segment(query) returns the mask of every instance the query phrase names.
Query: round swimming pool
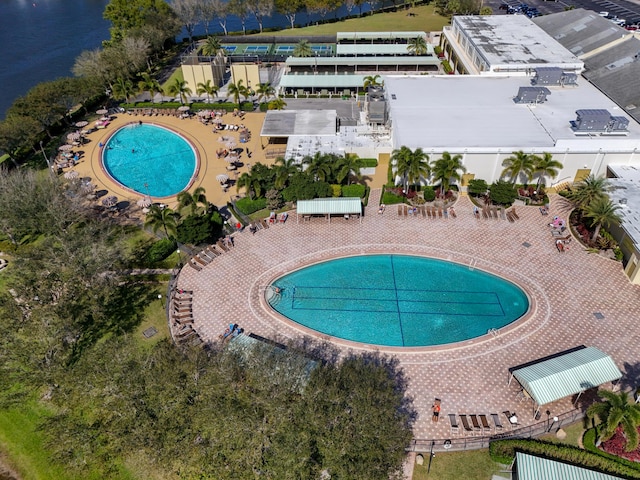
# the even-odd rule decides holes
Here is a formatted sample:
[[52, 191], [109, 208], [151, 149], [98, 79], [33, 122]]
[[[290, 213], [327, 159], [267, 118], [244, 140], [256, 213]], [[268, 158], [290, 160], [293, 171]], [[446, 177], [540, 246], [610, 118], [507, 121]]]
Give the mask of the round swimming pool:
[[132, 124], [123, 127], [110, 137], [103, 148], [102, 159], [103, 166], [112, 179], [126, 187], [143, 195], [149, 195], [153, 197], [164, 197], [176, 195], [188, 187], [197, 170], [197, 160], [195, 150], [183, 137], [165, 128], [146, 124]]
[[517, 285], [485, 272], [455, 263], [430, 258], [402, 255], [364, 255], [337, 259], [309, 266], [278, 278], [266, 292], [268, 302], [274, 310], [299, 324], [327, 335], [357, 342], [384, 346], [407, 347], [431, 346], [459, 342], [483, 335], [512, 323], [528, 311], [529, 303], [526, 295]]

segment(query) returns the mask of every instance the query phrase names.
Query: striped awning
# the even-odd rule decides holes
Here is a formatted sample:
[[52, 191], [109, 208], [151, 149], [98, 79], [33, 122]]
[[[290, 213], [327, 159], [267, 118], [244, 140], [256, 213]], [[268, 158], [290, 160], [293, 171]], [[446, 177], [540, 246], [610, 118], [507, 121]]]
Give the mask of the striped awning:
[[297, 214], [304, 215], [353, 215], [362, 213], [362, 203], [359, 197], [338, 197], [336, 198], [322, 198], [310, 200], [299, 200], [297, 203]]
[[584, 468], [548, 459], [530, 455], [519, 452], [516, 452], [516, 460], [515, 464], [518, 480], [621, 480], [622, 478], [598, 472]]
[[542, 405], [621, 378], [622, 374], [613, 361], [611, 357], [594, 347], [581, 348], [537, 362], [532, 362], [521, 368], [517, 367], [510, 369], [512, 374], [537, 404]]

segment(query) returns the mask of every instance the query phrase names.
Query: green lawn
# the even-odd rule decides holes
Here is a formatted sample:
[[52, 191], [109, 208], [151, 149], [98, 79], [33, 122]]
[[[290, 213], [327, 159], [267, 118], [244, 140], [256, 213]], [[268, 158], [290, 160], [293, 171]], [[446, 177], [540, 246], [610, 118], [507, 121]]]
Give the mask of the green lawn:
[[[151, 302], [145, 310], [143, 320], [134, 332], [135, 338], [143, 348], [150, 348], [160, 341], [169, 337], [167, 318], [165, 312], [166, 300], [167, 283], [158, 284], [158, 294], [162, 294], [162, 300], [156, 300]], [[154, 327], [158, 333], [148, 339], [144, 337], [143, 332], [150, 327]]]
[[[424, 465], [421, 466], [416, 464], [414, 470], [413, 480], [486, 480], [490, 479], [492, 475], [501, 475], [501, 471], [506, 467], [495, 462], [491, 459], [487, 449], [459, 452], [437, 453], [432, 461], [430, 472], [426, 473], [428, 469], [429, 453], [424, 454]], [[502, 474], [505, 478], [509, 478], [508, 474]]]
[[[450, 24], [450, 19], [437, 14], [433, 4], [413, 7], [408, 10], [402, 10], [395, 12], [387, 12], [331, 23], [301, 28], [287, 29], [275, 32], [267, 32], [255, 35], [271, 36], [276, 35], [280, 36], [301, 35], [332, 35], [338, 32], [396, 31], [441, 31], [445, 25]], [[416, 16], [407, 16], [411, 12]]]
[[551, 441], [552, 442], [570, 445], [582, 448], [582, 444], [581, 440], [585, 430], [582, 419], [577, 422], [563, 428], [563, 429], [567, 435], [565, 439], [558, 439], [555, 433], [555, 429], [552, 429], [553, 433], [540, 437], [541, 440]]

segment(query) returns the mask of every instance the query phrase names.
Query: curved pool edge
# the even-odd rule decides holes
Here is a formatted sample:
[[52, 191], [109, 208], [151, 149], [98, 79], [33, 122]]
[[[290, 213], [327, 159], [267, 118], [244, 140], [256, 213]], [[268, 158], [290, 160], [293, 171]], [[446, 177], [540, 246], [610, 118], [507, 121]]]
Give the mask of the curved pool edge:
[[[153, 199], [165, 201], [169, 201], [176, 198], [179, 193], [190, 190], [199, 177], [200, 170], [202, 165], [199, 151], [194, 142], [183, 133], [178, 131], [170, 126], [152, 122], [148, 122], [142, 121], [143, 124], [152, 126], [166, 130], [178, 136], [188, 144], [194, 153], [195, 161], [195, 166], [194, 171], [185, 187], [175, 194], [164, 196], [149, 196]], [[120, 188], [136, 196], [144, 196], [146, 193], [139, 192], [125, 185], [112, 176], [104, 164], [104, 149], [100, 147], [98, 155], [98, 163], [103, 174], [112, 182]], [[138, 125], [140, 121], [129, 121], [110, 132], [101, 142], [106, 146], [113, 136], [121, 130], [133, 125]]]
[[[536, 317], [542, 307], [545, 306], [546, 313], [543, 320], [534, 331], [543, 327], [550, 315], [550, 306], [543, 292], [525, 276], [506, 268], [502, 265], [496, 265], [482, 259], [441, 249], [431, 249], [427, 252], [422, 252], [409, 248], [380, 248], [373, 246], [356, 245], [351, 248], [342, 248], [328, 251], [316, 252], [271, 269], [256, 279], [248, 296], [260, 305], [262, 312], [271, 319], [282, 323], [301, 334], [353, 350], [378, 351], [393, 354], [430, 353], [468, 349], [485, 343], [488, 347], [497, 342], [501, 348], [507, 344], [519, 341], [520, 337], [512, 341], [511, 336]], [[473, 260], [475, 268], [514, 284], [524, 293], [529, 303], [529, 308], [522, 316], [500, 329], [498, 335], [486, 334], [459, 342], [428, 346], [412, 346], [402, 347], [356, 342], [328, 335], [300, 324], [275, 311], [269, 304], [264, 293], [265, 287], [284, 275], [304, 268], [331, 260], [360, 255], [405, 255], [442, 260], [465, 266]]]

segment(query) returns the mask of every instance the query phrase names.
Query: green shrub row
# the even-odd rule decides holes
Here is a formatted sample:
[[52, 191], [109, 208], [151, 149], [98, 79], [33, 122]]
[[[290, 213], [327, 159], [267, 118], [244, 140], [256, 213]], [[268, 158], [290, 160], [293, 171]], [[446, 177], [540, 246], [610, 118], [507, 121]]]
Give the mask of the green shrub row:
[[147, 251], [145, 255], [145, 259], [146, 263], [150, 264], [154, 264], [160, 262], [165, 259], [169, 256], [176, 251], [176, 245], [174, 241], [170, 239], [165, 238], [159, 240], [155, 242], [151, 246]]
[[[238, 104], [230, 102], [214, 103], [195, 102], [187, 106], [190, 106], [192, 111], [207, 110], [211, 109], [218, 110], [224, 110], [228, 112], [231, 112], [238, 108]], [[125, 109], [140, 108], [171, 109], [179, 108], [182, 104], [178, 102], [165, 102], [161, 103], [145, 102], [138, 102], [134, 103], [124, 103], [120, 106]], [[241, 102], [241, 111], [254, 111], [254, 106], [252, 102]]]
[[442, 66], [444, 71], [448, 74], [453, 72], [453, 70], [448, 60], [445, 59], [441, 61]]
[[342, 186], [342, 197], [354, 197], [363, 198], [365, 194], [365, 186], [360, 184], [353, 184], [347, 185]]
[[519, 439], [496, 440], [490, 443], [490, 455], [495, 460], [507, 464], [515, 458], [516, 451], [526, 453], [596, 470], [613, 475], [623, 475], [628, 478], [640, 479], [640, 466], [630, 466], [622, 462], [617, 457], [609, 456], [617, 459], [607, 458], [599, 453], [595, 453], [572, 446], [557, 444], [539, 440]]
[[383, 194], [382, 199], [382, 203], [389, 205], [395, 204], [404, 203], [404, 197], [389, 191], [385, 191]]
[[375, 158], [361, 158], [360, 160], [362, 163], [362, 167], [365, 168], [373, 168], [377, 166], [379, 161]]
[[267, 199], [263, 197], [254, 200], [248, 197], [240, 198], [236, 203], [236, 207], [242, 214], [249, 215], [255, 212], [266, 208]]

